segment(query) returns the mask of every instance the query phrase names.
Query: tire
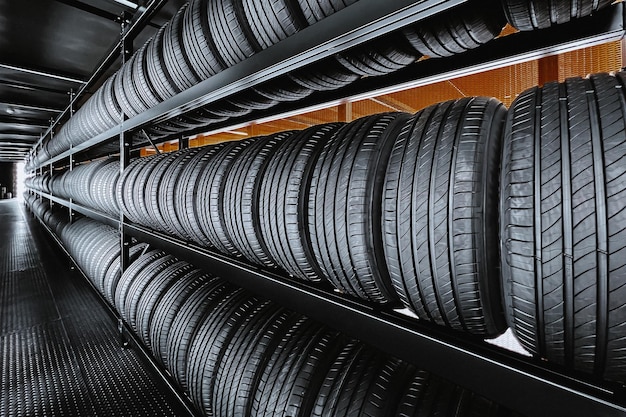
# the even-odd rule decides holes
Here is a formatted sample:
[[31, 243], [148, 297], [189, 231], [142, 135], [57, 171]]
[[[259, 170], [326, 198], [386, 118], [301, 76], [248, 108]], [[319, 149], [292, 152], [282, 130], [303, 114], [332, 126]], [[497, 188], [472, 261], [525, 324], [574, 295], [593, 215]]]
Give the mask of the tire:
[[252, 88], [255, 92], [267, 98], [278, 102], [293, 101], [297, 101], [308, 96], [313, 92], [311, 89], [303, 87], [295, 82], [287, 76], [283, 76]]
[[211, 243], [208, 237], [203, 234], [198, 222], [198, 219], [193, 210], [195, 206], [195, 201], [202, 195], [197, 192], [201, 175], [211, 163], [220, 150], [226, 146], [224, 143], [219, 145], [203, 147], [199, 151], [188, 163], [181, 172], [179, 180], [175, 183], [172, 194], [167, 194], [172, 196], [173, 200], [168, 199], [169, 214], [177, 230], [183, 234], [187, 240], [193, 241], [201, 246], [210, 247]]
[[166, 269], [177, 262], [177, 259], [170, 255], [167, 255], [151, 263], [144, 268], [141, 272], [137, 274], [135, 278], [129, 287], [124, 304], [124, 310], [127, 321], [134, 330], [136, 334], [141, 334], [137, 325], [137, 312], [141, 298], [145, 295], [146, 289], [150, 284], [154, 280]]
[[245, 22], [249, 30], [260, 50], [265, 49], [291, 36], [304, 28], [308, 25], [304, 16], [297, 3], [289, 0], [241, 0], [245, 18]]
[[305, 280], [319, 281], [323, 278], [323, 274], [316, 262], [309, 236], [307, 209], [312, 170], [326, 141], [340, 128], [342, 124], [327, 124], [313, 127], [297, 133], [288, 141], [282, 144], [273, 155], [261, 180], [259, 202], [260, 235], [270, 258], [292, 276]]
[[346, 86], [359, 79], [358, 75], [348, 70], [337, 62], [335, 58], [329, 58], [297, 70], [286, 75], [302, 87], [315, 91], [323, 91], [334, 90]]
[[393, 288], [385, 262], [381, 228], [383, 179], [395, 137], [411, 115], [400, 113], [386, 113], [362, 118], [339, 129], [326, 143], [314, 168], [310, 190], [308, 211], [309, 235], [316, 261], [325, 277], [341, 292], [370, 301], [382, 303], [396, 303], [398, 299]]
[[162, 199], [162, 195], [167, 193], [167, 189], [164, 185], [169, 179], [168, 174], [171, 175], [172, 167], [175, 167], [179, 157], [184, 156], [185, 151], [171, 152], [164, 158], [160, 160], [153, 170], [152, 174], [148, 176], [143, 190], [147, 222], [152, 229], [172, 234], [169, 229], [162, 212], [166, 211], [168, 207], [160, 207]]
[[130, 206], [136, 210], [135, 214], [139, 223], [149, 228], [153, 226], [150, 220], [149, 205], [150, 201], [146, 199], [146, 190], [150, 179], [155, 177], [156, 173], [156, 168], [164, 161], [170, 158], [171, 154], [159, 154], [149, 158], [150, 160], [142, 166], [140, 170], [139, 168], [134, 176], [134, 180], [129, 181], [127, 191], [132, 190], [132, 195], [127, 193], [126, 198], [134, 200]]
[[241, 256], [228, 232], [224, 210], [224, 198], [226, 191], [226, 179], [229, 172], [236, 163], [238, 156], [249, 146], [254, 142], [255, 138], [240, 141], [230, 142], [220, 149], [211, 159], [210, 163], [200, 173], [197, 179], [196, 187], [187, 189], [187, 210], [191, 209], [193, 219], [202, 235], [197, 237], [204, 237], [200, 244], [204, 246], [211, 245], [224, 254], [235, 256]]
[[155, 90], [153, 85], [149, 82], [149, 78], [147, 68], [147, 55], [150, 45], [153, 41], [152, 37], [143, 47], [138, 50], [137, 54], [137, 58], [134, 62], [132, 70], [133, 78], [140, 98], [147, 108], [152, 108], [161, 102], [161, 99]]
[[149, 325], [150, 331], [150, 345], [155, 358], [164, 365], [165, 369], [170, 369], [170, 365], [167, 347], [167, 342], [173, 329], [172, 324], [177, 314], [181, 307], [192, 294], [208, 282], [213, 281], [219, 282], [221, 280], [199, 270], [195, 269], [177, 280], [167, 291], [161, 298], [156, 306]]
[[487, 3], [478, 8], [476, 2], [470, 2], [454, 9], [427, 19], [402, 30], [409, 42], [420, 54], [432, 57], [447, 57], [474, 49], [492, 40], [499, 35], [506, 23], [506, 19], [496, 1]]
[[188, 358], [191, 343], [201, 322], [228, 296], [238, 289], [220, 278], [205, 284], [194, 291], [179, 308], [171, 325], [171, 330], [168, 335], [166, 344], [167, 348], [168, 368], [179, 384], [186, 391], [190, 390], [186, 379]]
[[253, 402], [252, 415], [270, 417], [279, 415], [286, 416], [310, 416], [314, 405], [315, 397], [321, 386], [333, 362], [348, 342], [337, 332], [309, 322], [309, 327], [295, 332], [293, 330], [286, 334], [272, 354], [264, 371], [255, 394]]
[[[121, 267], [119, 251], [118, 250], [117, 256], [106, 272], [106, 275], [103, 282], [104, 294], [105, 297], [111, 306], [115, 306], [115, 295], [119, 281], [121, 277]], [[148, 247], [148, 244], [140, 243], [130, 247], [129, 252], [129, 264], [132, 265], [136, 260]]]
[[138, 223], [140, 219], [134, 206], [133, 195], [133, 186], [135, 177], [142, 168], [146, 164], [151, 160], [150, 156], [145, 158], [139, 158], [132, 161], [120, 176], [117, 184], [116, 191], [117, 200], [125, 216], [132, 221]]
[[507, 321], [524, 347], [535, 355], [573, 370], [591, 374], [598, 378], [624, 381], [626, 377], [626, 337], [623, 324], [626, 320], [626, 196], [624, 189], [626, 174], [626, 124], [623, 117], [626, 107], [623, 90], [626, 85], [625, 73], [613, 75], [595, 74], [586, 79], [572, 78], [561, 84], [549, 83], [543, 87], [527, 90], [514, 101], [507, 120], [503, 150], [502, 189], [500, 201], [502, 274]]
[[188, 51], [183, 47], [183, 19], [188, 8], [189, 4], [185, 3], [178, 11], [175, 15], [169, 22], [163, 38], [163, 60], [166, 70], [171, 76], [176, 86], [180, 91], [184, 91], [202, 80], [194, 71], [190, 63], [191, 59], [188, 55]]
[[521, 417], [487, 399], [421, 370], [414, 370], [410, 383], [406, 384], [395, 415], [405, 417], [416, 417], [436, 415], [447, 416], [472, 417], [476, 416], [487, 417]]
[[183, 27], [183, 32], [182, 43], [190, 58], [190, 64], [194, 71], [202, 80], [207, 79], [221, 71], [226, 67], [225, 63], [221, 60], [211, 37], [208, 20], [207, 1], [203, 0], [193, 0], [185, 12]]
[[349, 392], [355, 393], [355, 400], [362, 399], [362, 391], [357, 392], [357, 388], [358, 380], [367, 372], [369, 367], [378, 365], [383, 356], [372, 349], [368, 348], [359, 341], [354, 340], [347, 344], [335, 359], [326, 375], [321, 387], [317, 394], [311, 415], [311, 417], [323, 417], [341, 415], [340, 412], [344, 411], [344, 415], [349, 415], [347, 412], [350, 399], [344, 399], [343, 403], [339, 406], [339, 400]]
[[201, 150], [198, 148], [190, 148], [178, 152], [176, 157], [168, 167], [163, 176], [160, 187], [156, 189], [156, 195], [152, 194], [152, 198], [156, 198], [158, 210], [157, 214], [162, 223], [162, 229], [167, 233], [186, 240], [190, 240], [185, 231], [176, 214], [175, 202], [178, 192], [180, 183], [187, 166], [192, 164], [198, 154]]
[[304, 16], [307, 22], [311, 25], [358, 1], [356, 0], [296, 0], [302, 10]]
[[168, 26], [168, 22], [161, 27], [152, 39], [147, 49], [146, 56], [146, 64], [148, 80], [158, 95], [161, 101], [168, 99], [181, 92], [174, 81], [172, 77], [166, 69], [163, 53], [164, 47], [164, 36]]
[[233, 416], [249, 416], [253, 398], [261, 374], [266, 366], [270, 353], [273, 352], [281, 337], [300, 315], [279, 307], [275, 304], [270, 302], [264, 302], [248, 315], [232, 339], [215, 374], [215, 383], [213, 399], [214, 415]]
[[210, 313], [200, 325], [191, 343], [189, 355], [189, 363], [187, 367], [187, 378], [190, 396], [199, 409], [204, 411], [205, 415], [213, 415], [212, 399], [213, 395], [216, 370], [220, 365], [226, 349], [230, 344], [232, 338], [249, 313], [263, 303], [244, 289], [239, 289], [226, 296], [215, 310]]
[[251, 43], [252, 36], [246, 35], [244, 26], [241, 23], [244, 19], [240, 3], [243, 0], [223, 0], [221, 1], [210, 1], [208, 4], [208, 23], [210, 32], [218, 53], [220, 57], [227, 67], [233, 66], [251, 56], [260, 49], [255, 47]]
[[388, 164], [384, 187], [383, 230], [386, 261], [394, 287], [404, 305], [414, 311], [419, 318], [455, 329], [489, 337], [499, 335], [506, 327], [502, 311], [499, 280], [498, 233], [494, 220], [498, 217], [498, 171], [500, 162], [501, 136], [507, 110], [498, 100], [478, 97], [446, 102], [431, 106], [416, 114], [397, 137]]
[[247, 259], [253, 263], [274, 268], [275, 264], [268, 254], [268, 250], [261, 236], [259, 209], [261, 179], [265, 176], [265, 170], [270, 159], [279, 147], [293, 135], [294, 131], [288, 131], [257, 138], [241, 152], [225, 178], [225, 190], [223, 198], [223, 211], [226, 231], [236, 249]]
[[153, 262], [158, 261], [168, 255], [164, 252], [159, 250], [151, 250], [142, 255], [125, 270], [118, 281], [115, 293], [114, 302], [115, 308], [121, 316], [128, 321], [128, 318], [125, 311], [126, 300], [129, 290], [135, 279], [144, 269], [149, 267]]
[[528, 31], [539, 29], [547, 28], [554, 25], [568, 22], [573, 19], [584, 17], [592, 14], [600, 9], [611, 5], [612, 0], [553, 0], [548, 2], [543, 0], [502, 0], [502, 4], [508, 22], [515, 28], [522, 31]]
[[409, 65], [416, 61], [420, 56], [415, 50], [407, 41], [405, 37], [397, 33], [392, 33], [374, 41], [368, 42], [363, 45], [340, 54], [336, 55], [337, 61], [349, 71], [360, 76], [378, 76], [392, 73]]

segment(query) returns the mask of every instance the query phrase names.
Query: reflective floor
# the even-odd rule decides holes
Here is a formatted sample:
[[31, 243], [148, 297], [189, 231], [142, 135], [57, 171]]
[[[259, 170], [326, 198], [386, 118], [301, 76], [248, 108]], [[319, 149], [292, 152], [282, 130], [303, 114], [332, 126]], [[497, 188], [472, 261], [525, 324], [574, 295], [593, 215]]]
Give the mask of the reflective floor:
[[168, 416], [183, 415], [179, 405], [151, 369], [133, 349], [121, 349], [117, 336], [116, 324], [83, 278], [69, 269], [69, 262], [47, 237], [46, 233], [17, 200], [0, 200], [0, 416]]

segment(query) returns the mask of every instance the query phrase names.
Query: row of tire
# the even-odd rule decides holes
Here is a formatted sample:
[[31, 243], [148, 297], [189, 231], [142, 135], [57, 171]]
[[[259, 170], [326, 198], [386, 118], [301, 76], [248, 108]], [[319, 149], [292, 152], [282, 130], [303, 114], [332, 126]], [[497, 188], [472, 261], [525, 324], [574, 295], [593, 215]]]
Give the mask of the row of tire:
[[[343, 293], [396, 307], [398, 300], [424, 320], [489, 337], [501, 333], [508, 323], [528, 351], [573, 370], [622, 381], [626, 378], [626, 255], [626, 138], [625, 73], [575, 78], [526, 91], [517, 98], [508, 112], [496, 99], [466, 98], [430, 106], [416, 114], [390, 113], [369, 116], [347, 124], [325, 124], [297, 132], [290, 132], [134, 160], [117, 181], [117, 202], [130, 221], [269, 267], [278, 265], [298, 279], [327, 281]], [[91, 184], [101, 171], [84, 169], [93, 177], [73, 182], [84, 195], [97, 192]]]
[[[60, 228], [60, 236], [66, 247], [94, 284], [121, 315], [199, 409], [207, 416], [340, 416], [351, 415], [386, 416], [508, 416], [513, 414], [488, 400], [451, 384], [400, 360], [388, 356], [360, 342], [296, 313], [264, 300], [158, 250], [150, 250], [145, 244], [137, 243], [130, 247], [130, 267], [121, 275], [119, 267], [119, 235], [115, 229], [88, 219], [81, 219]], [[31, 208], [39, 213], [45, 203], [29, 197]], [[56, 215], [62, 223], [65, 216]]]
[[[356, 0], [194, 0], [185, 5], [111, 77], [97, 91], [40, 151], [26, 166], [30, 169], [63, 152], [118, 125], [126, 117], [132, 117], [179, 93], [227, 68], [232, 66], [340, 10], [353, 4]], [[495, 38], [508, 20], [521, 29], [545, 27], [589, 14], [610, 4], [611, 0], [585, 0], [572, 7], [571, 1], [547, 2], [536, 0], [474, 0], [454, 9], [366, 44], [285, 76], [148, 129], [148, 135], [155, 138], [167, 136], [274, 106], [280, 102], [298, 100], [316, 91], [340, 88], [364, 76], [384, 75], [409, 65], [423, 55], [434, 57], [447, 56], [473, 49]], [[138, 140], [144, 142], [145, 138], [138, 134]]]

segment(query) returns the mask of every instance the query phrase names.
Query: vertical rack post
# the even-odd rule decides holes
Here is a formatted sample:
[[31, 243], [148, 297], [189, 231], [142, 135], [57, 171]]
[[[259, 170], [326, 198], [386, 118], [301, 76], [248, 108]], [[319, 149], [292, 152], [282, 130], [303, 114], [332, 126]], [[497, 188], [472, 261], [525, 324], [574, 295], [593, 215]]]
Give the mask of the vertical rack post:
[[[70, 99], [70, 109], [69, 114], [70, 120], [73, 116], [74, 112], [73, 102], [75, 95], [74, 91], [72, 88], [69, 93]], [[74, 217], [74, 212], [72, 208], [73, 199], [70, 195], [69, 202], [69, 223], [72, 224]], [[72, 152], [69, 157], [69, 172], [73, 171], [74, 163], [74, 155]], [[73, 148], [73, 144], [70, 144], [70, 150]]]
[[[124, 124], [128, 117], [122, 112], [120, 123], [119, 149], [120, 153], [119, 160], [120, 174], [123, 174], [124, 170], [128, 167], [130, 160], [130, 152], [132, 144], [132, 137], [130, 132], [125, 131]], [[121, 207], [119, 216], [120, 248], [120, 268], [122, 273], [129, 267], [129, 250], [131, 242], [131, 236], [127, 233], [126, 228], [127, 219]], [[130, 21], [130, 17], [127, 13], [123, 13], [120, 18], [121, 30], [120, 34], [121, 38], [120, 47], [121, 45], [121, 65], [125, 64], [132, 54], [133, 40], [127, 34]], [[121, 318], [118, 321], [118, 328], [121, 346], [127, 348], [129, 343], [124, 333], [124, 324]]]
[[179, 140], [179, 150], [186, 149], [190, 148], [189, 147], [189, 137], [187, 136], [181, 136], [181, 138]]

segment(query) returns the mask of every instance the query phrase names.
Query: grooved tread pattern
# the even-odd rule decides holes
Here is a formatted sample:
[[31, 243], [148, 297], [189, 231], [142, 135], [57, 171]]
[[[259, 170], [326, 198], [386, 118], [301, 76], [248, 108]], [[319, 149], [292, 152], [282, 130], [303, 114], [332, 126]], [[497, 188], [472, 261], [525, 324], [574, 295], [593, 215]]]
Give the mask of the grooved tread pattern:
[[553, 25], [565, 23], [571, 20], [591, 15], [596, 11], [605, 7], [610, 6], [613, 0], [573, 0], [557, 1], [535, 0], [506, 0], [502, 2], [508, 22], [514, 27], [523, 31], [528, 31], [538, 29], [547, 28]]
[[503, 105], [498, 100], [478, 97], [446, 102], [431, 106], [418, 113], [403, 127], [394, 144], [385, 180], [383, 218], [384, 249], [392, 282], [401, 300], [421, 318], [457, 329], [488, 336], [493, 336], [503, 332], [505, 325], [501, 310], [497, 248], [497, 228], [490, 226], [497, 217], [497, 197], [500, 145], [502, 128], [506, 115]]
[[626, 287], [626, 202], [624, 198], [626, 143], [624, 81], [621, 75], [595, 74], [586, 79], [574, 78], [525, 91], [514, 103], [508, 117], [503, 156], [501, 215], [503, 281], [507, 319], [522, 343], [528, 350], [555, 363], [601, 378], [623, 380], [626, 376], [626, 338], [623, 330], [626, 314], [624, 303]]
[[68, 267], [60, 264], [48, 243], [42, 239], [41, 231], [31, 232], [18, 203], [14, 200], [0, 202], [0, 218], [5, 226], [0, 231], [0, 414], [4, 416], [130, 416], [175, 416], [181, 413], [179, 406], [165, 393], [164, 389], [133, 350], [119, 349], [116, 327], [85, 282], [73, 274], [61, 272]]

